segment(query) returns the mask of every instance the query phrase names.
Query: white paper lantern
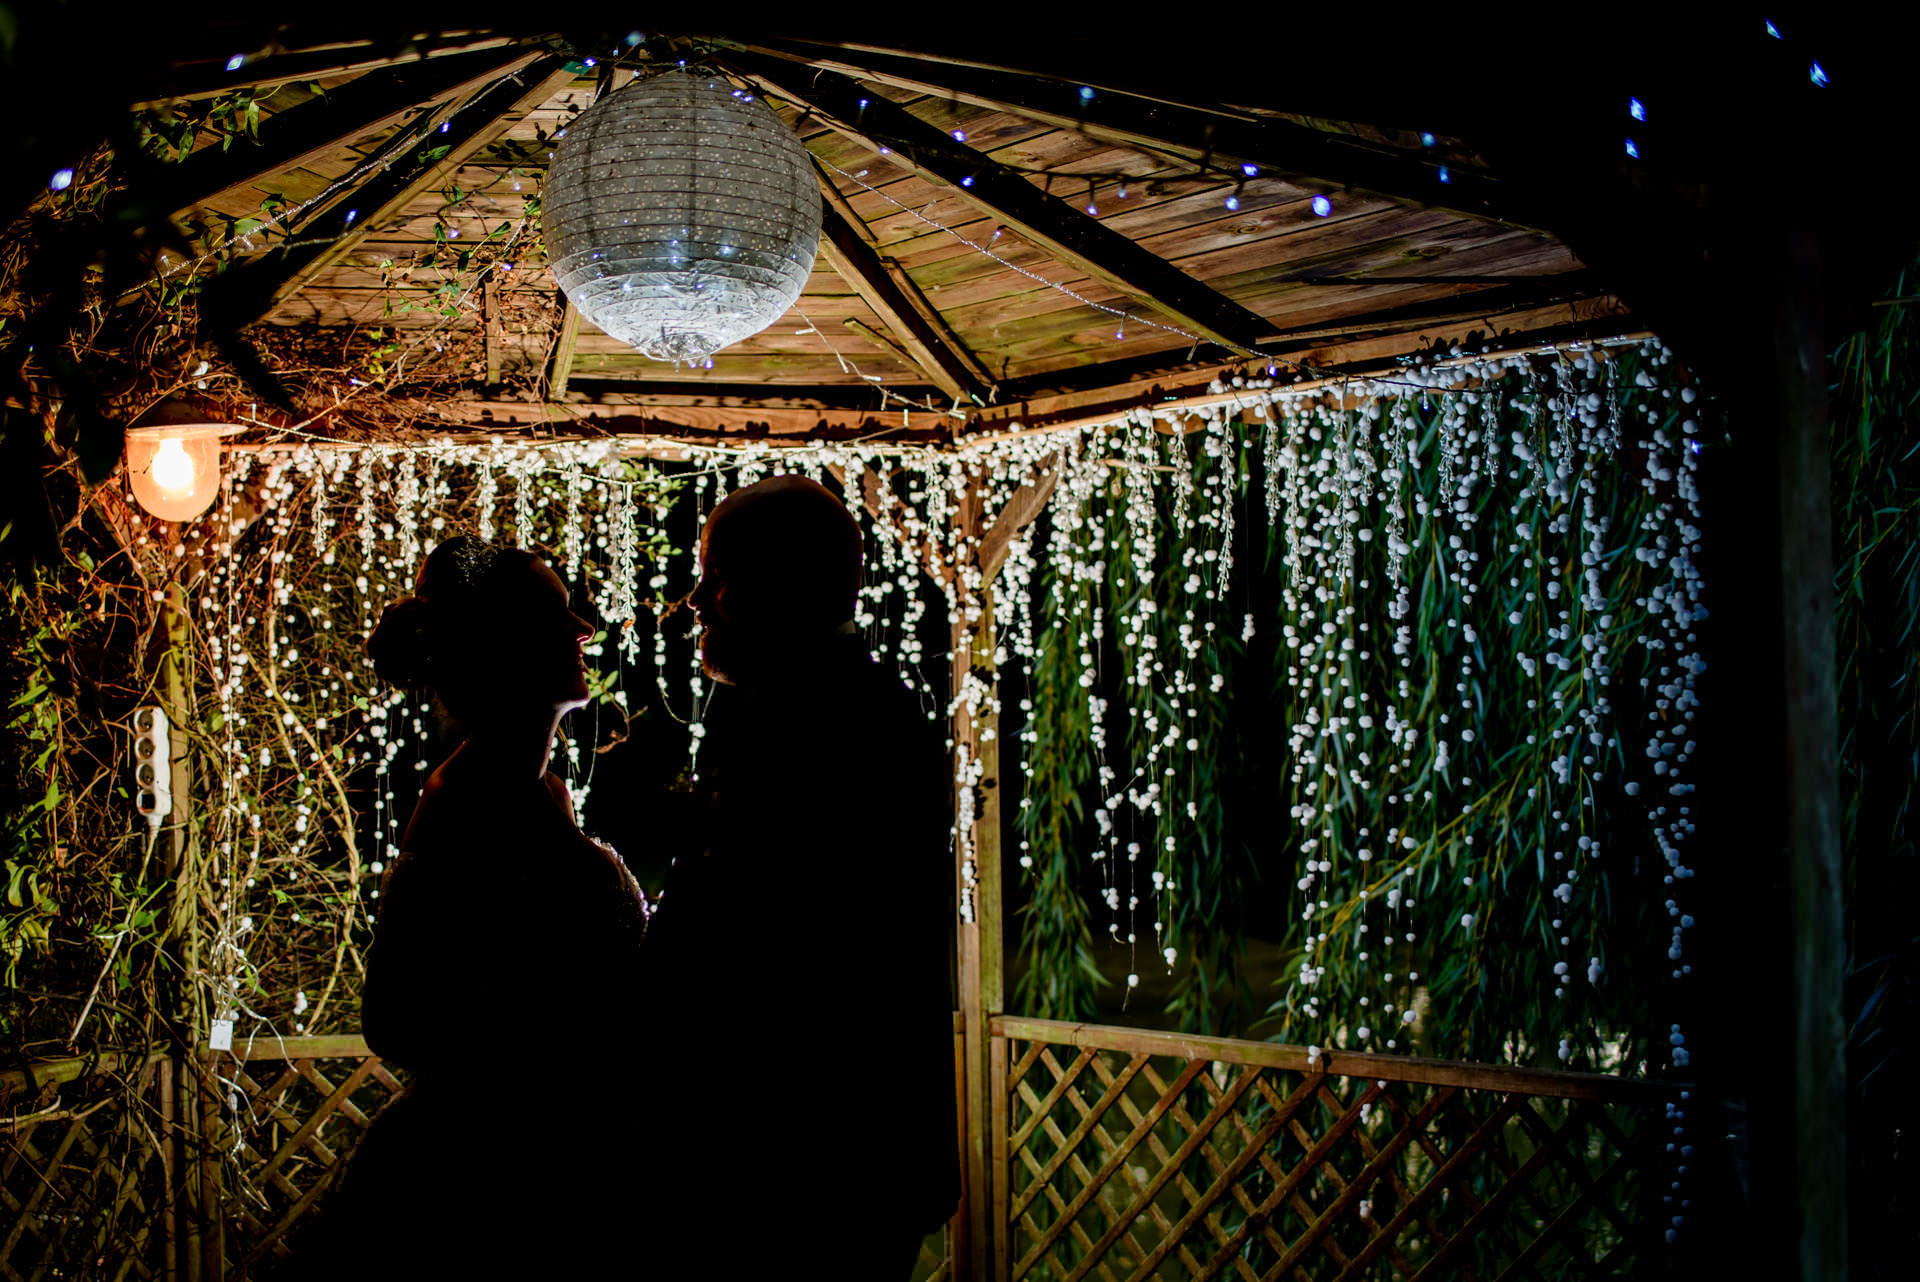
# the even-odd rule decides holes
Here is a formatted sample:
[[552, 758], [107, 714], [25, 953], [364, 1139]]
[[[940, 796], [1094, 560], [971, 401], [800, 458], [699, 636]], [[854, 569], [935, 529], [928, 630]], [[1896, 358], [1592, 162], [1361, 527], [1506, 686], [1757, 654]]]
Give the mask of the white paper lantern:
[[677, 364], [708, 364], [713, 353], [772, 325], [798, 300], [815, 262], [822, 200], [808, 153], [793, 130], [765, 102], [713, 75], [675, 71], [641, 80], [601, 100], [568, 125], [552, 162], [541, 202], [547, 247], [557, 282], [582, 316], [652, 358]]

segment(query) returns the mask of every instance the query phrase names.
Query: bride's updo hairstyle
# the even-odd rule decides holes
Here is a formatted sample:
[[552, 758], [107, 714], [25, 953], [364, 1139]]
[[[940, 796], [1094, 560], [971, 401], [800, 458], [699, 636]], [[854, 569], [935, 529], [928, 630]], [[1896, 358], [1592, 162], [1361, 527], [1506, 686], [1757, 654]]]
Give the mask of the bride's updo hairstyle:
[[438, 544], [424, 561], [413, 594], [388, 605], [366, 646], [377, 676], [391, 684], [409, 689], [430, 688], [453, 717], [467, 721], [500, 661], [499, 645], [519, 609], [514, 589], [536, 558], [533, 553], [462, 534]]

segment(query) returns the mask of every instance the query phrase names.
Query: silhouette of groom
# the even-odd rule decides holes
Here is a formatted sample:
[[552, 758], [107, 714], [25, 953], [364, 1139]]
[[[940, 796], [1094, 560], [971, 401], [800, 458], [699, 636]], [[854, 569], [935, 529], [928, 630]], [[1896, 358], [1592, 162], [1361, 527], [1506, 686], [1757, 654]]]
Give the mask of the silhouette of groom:
[[852, 624], [862, 561], [857, 527], [841, 503], [816, 483], [782, 476], [739, 490], [715, 507], [701, 541], [702, 578], [690, 600], [701, 626], [702, 667], [717, 682], [697, 763], [703, 845], [676, 860], [643, 945], [649, 1130], [658, 1191], [644, 1235], [680, 1269], [762, 1271], [778, 1264], [823, 1264], [832, 1278], [907, 1280], [921, 1239], [951, 1216], [959, 1195], [948, 956], [951, 892], [949, 774], [938, 731], [897, 673], [874, 664]]

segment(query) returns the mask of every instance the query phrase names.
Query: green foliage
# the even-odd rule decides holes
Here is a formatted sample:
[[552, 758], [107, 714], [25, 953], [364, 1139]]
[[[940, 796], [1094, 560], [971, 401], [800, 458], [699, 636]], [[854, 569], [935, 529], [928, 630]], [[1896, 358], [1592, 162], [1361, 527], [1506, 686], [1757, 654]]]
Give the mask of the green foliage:
[[[0, 979], [0, 1044], [10, 1056], [47, 1056], [74, 1046], [85, 1049], [145, 1046], [155, 1035], [168, 981], [178, 974], [167, 922], [155, 906], [170, 885], [151, 856], [153, 836], [132, 809], [126, 718], [145, 692], [130, 683], [125, 660], [151, 610], [136, 582], [115, 581], [129, 567], [123, 559], [106, 574], [96, 553], [103, 531], [90, 519], [61, 533], [57, 560], [34, 564], [9, 556], [1, 559], [0, 674], [7, 751], [0, 753]], [[0, 552], [14, 553], [9, 526]], [[21, 429], [25, 415], [8, 424]]]
[[[1022, 865], [1031, 869], [1030, 899], [1021, 911], [1024, 919], [1018, 937], [1026, 958], [1014, 993], [1015, 1009], [1045, 1018], [1087, 1021], [1095, 1015], [1095, 990], [1103, 981], [1093, 950], [1091, 908], [1081, 874], [1087, 862], [1080, 834], [1086, 820], [1082, 799], [1093, 779], [1097, 764], [1090, 743], [1087, 705], [1069, 676], [1068, 635], [1056, 627], [1042, 637], [1032, 661], [1026, 717], [1027, 788], [1016, 817]], [[1045, 591], [1065, 597], [1071, 586], [1050, 581]], [[1029, 852], [1042, 852], [1037, 864]]]
[[[1074, 553], [1048, 559], [1029, 701], [1027, 795], [1018, 819], [1031, 898], [1021, 933], [1023, 1013], [1082, 1019], [1094, 1006], [1098, 933], [1130, 946], [1131, 970], [1163, 964], [1180, 1028], [1485, 1059], [1616, 1067], [1636, 1064], [1668, 969], [1667, 847], [1678, 848], [1690, 683], [1686, 448], [1702, 438], [1677, 382], [1630, 352], [1578, 370], [1549, 362], [1476, 393], [1394, 391], [1345, 411], [1311, 406], [1271, 426], [1251, 418], [1189, 434], [1127, 427], [1089, 441], [1112, 465], [1084, 499], [1054, 503], [1052, 539], [1075, 517]], [[1279, 994], [1251, 992], [1244, 966], [1254, 935], [1292, 958]]]
[[[1833, 360], [1836, 385], [1832, 412], [1835, 593], [1843, 847], [1845, 859], [1849, 1037], [1847, 1064], [1858, 1125], [1849, 1129], [1848, 1152], [1854, 1167], [1856, 1258], [1897, 1258], [1910, 1244], [1892, 1227], [1912, 1223], [1911, 1176], [1899, 1176], [1913, 1123], [1915, 979], [1920, 975], [1920, 936], [1909, 908], [1917, 889], [1914, 803], [1920, 786], [1920, 578], [1920, 320], [1909, 303], [1877, 309], [1878, 323], [1842, 342]], [[1904, 300], [1920, 277], [1920, 264], [1901, 272], [1888, 296]], [[1860, 1244], [1891, 1232], [1883, 1250], [1864, 1250]]]

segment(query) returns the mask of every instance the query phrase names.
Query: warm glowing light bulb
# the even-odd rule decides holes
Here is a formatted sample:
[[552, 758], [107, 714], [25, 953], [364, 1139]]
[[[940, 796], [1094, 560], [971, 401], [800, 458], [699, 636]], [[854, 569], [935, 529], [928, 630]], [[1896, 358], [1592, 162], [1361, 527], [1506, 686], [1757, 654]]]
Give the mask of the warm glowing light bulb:
[[154, 482], [163, 490], [172, 493], [183, 493], [192, 490], [196, 474], [194, 462], [180, 439], [170, 438], [161, 441], [150, 465], [150, 474]]
[[128, 480], [135, 498], [144, 509], [163, 520], [182, 521], [196, 518], [212, 504], [221, 487], [221, 438], [240, 429], [201, 421], [132, 427], [127, 430], [126, 453]]

